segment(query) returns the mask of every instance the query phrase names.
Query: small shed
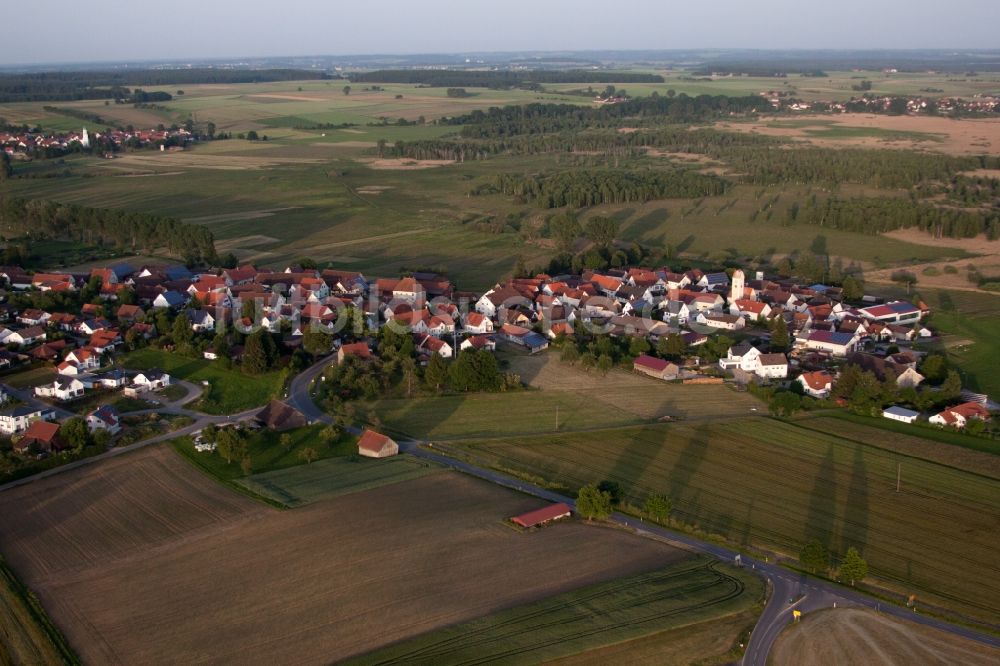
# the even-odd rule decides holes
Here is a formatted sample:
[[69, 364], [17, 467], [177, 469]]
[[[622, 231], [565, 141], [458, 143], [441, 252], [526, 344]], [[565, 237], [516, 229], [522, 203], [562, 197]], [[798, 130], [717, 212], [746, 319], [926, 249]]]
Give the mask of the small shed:
[[539, 526], [557, 520], [569, 517], [573, 511], [566, 503], [556, 503], [511, 518], [511, 522], [524, 528], [529, 528]]
[[399, 450], [398, 444], [393, 440], [387, 436], [376, 432], [367, 428], [362, 435], [358, 442], [358, 451], [359, 455], [375, 458], [383, 458], [392, 456], [398, 454]]
[[883, 410], [883, 417], [905, 423], [913, 423], [920, 416], [919, 412], [896, 406], [892, 406]]

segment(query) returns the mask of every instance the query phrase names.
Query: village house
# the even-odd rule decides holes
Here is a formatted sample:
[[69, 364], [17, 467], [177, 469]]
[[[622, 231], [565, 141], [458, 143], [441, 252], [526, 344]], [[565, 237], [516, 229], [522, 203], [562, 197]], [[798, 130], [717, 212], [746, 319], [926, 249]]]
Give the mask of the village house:
[[824, 399], [828, 398], [831, 392], [833, 384], [833, 377], [830, 373], [823, 371], [804, 372], [796, 379], [802, 387], [805, 394], [817, 399]]
[[463, 331], [467, 333], [476, 334], [488, 334], [494, 332], [494, 326], [492, 320], [485, 315], [479, 312], [467, 312], [463, 319]]
[[75, 399], [82, 396], [85, 391], [85, 384], [75, 377], [59, 375], [52, 383], [35, 387], [34, 394], [39, 397], [53, 398], [60, 401], [67, 401]]
[[982, 405], [976, 402], [968, 402], [950, 407], [930, 417], [929, 422], [936, 425], [953, 427], [959, 429], [965, 428], [970, 420], [975, 419], [986, 421], [990, 420], [991, 416], [989, 410]]
[[33, 326], [26, 328], [13, 331], [4, 339], [4, 344], [16, 344], [22, 346], [27, 346], [46, 339], [47, 335], [44, 329], [39, 326]]
[[111, 405], [102, 405], [102, 406], [88, 413], [86, 419], [88, 429], [92, 432], [99, 430], [105, 430], [114, 435], [121, 431], [120, 419], [117, 410]]
[[367, 342], [355, 342], [341, 345], [337, 352], [337, 360], [338, 364], [342, 364], [347, 357], [352, 357], [367, 361], [371, 358], [371, 351]]
[[55, 411], [48, 407], [35, 407], [27, 405], [20, 405], [0, 411], [0, 432], [9, 435], [24, 431], [33, 422], [37, 420], [55, 420]]
[[143, 390], [157, 390], [169, 386], [171, 382], [170, 375], [158, 369], [151, 369], [138, 372], [132, 379], [132, 385]]
[[60, 425], [54, 422], [38, 420], [32, 422], [25, 430], [23, 435], [11, 446], [15, 452], [22, 454], [37, 451], [43, 453], [57, 452], [67, 447], [58, 436]]
[[447, 359], [454, 357], [454, 349], [449, 343], [442, 339], [434, 337], [430, 335], [421, 333], [413, 333], [416, 351], [428, 355], [437, 354], [443, 358]]
[[788, 361], [785, 354], [778, 353], [759, 354], [756, 366], [753, 371], [757, 376], [766, 379], [783, 379], [787, 377], [788, 373]]
[[746, 323], [745, 319], [737, 315], [715, 314], [700, 312], [695, 321], [699, 324], [712, 328], [723, 330], [729, 330], [733, 331], [741, 329], [745, 327]]

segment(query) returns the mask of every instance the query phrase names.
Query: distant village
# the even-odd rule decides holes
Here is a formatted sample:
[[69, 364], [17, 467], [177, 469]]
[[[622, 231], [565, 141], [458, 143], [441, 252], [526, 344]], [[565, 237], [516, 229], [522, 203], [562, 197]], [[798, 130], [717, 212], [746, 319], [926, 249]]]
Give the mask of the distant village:
[[[668, 268], [640, 268], [509, 279], [481, 294], [457, 291], [445, 275], [417, 272], [401, 278], [369, 279], [355, 271], [290, 266], [273, 270], [252, 266], [193, 272], [183, 265], [113, 265], [84, 274], [28, 272], [18, 267], [0, 267], [0, 277], [9, 290], [0, 311], [0, 373], [47, 365], [53, 367], [52, 381], [34, 387], [32, 396], [5, 388], [2, 399], [18, 403], [0, 411], [0, 434], [18, 437], [15, 451], [49, 452], [56, 432], [43, 423], [59, 420], [59, 407], [95, 391], [119, 391], [136, 397], [169, 386], [172, 378], [160, 370], [123, 371], [112, 365], [117, 354], [137, 346], [170, 344], [170, 331], [158, 330], [157, 323], [187, 317], [198, 355], [209, 362], [241, 363], [242, 335], [261, 328], [274, 334], [287, 354], [299, 348], [312, 330], [324, 333], [322, 354], [335, 354], [341, 364], [350, 356], [362, 363], [380, 354], [376, 332], [387, 325], [412, 337], [414, 356], [425, 366], [434, 355], [448, 360], [467, 350], [495, 350], [499, 343], [532, 355], [606, 335], [624, 342], [630, 351], [630, 369], [655, 381], [687, 383], [725, 383], [833, 401], [839, 381], [857, 382], [861, 372], [879, 387], [889, 383], [900, 404], [875, 403], [884, 418], [911, 423], [924, 419], [939, 426], [963, 428], [990, 420], [989, 398], [956, 388], [930, 387], [922, 371], [934, 333], [923, 322], [930, 311], [923, 302], [888, 301], [866, 296], [855, 304], [844, 303], [842, 287], [768, 277], [759, 271], [747, 277], [743, 270], [674, 272]], [[85, 289], [92, 297], [77, 311], [12, 305], [80, 294]], [[85, 415], [89, 428], [119, 432], [119, 414], [104, 405]], [[225, 349], [215, 348], [219, 339], [226, 339]], [[922, 404], [930, 411], [910, 408]]]
[[136, 130], [116, 129], [91, 134], [85, 127], [78, 132], [52, 133], [37, 131], [0, 131], [0, 146], [11, 158], [27, 158], [33, 156], [54, 157], [81, 149], [85, 150], [100, 146], [108, 150], [107, 155], [125, 147], [138, 148], [159, 146], [163, 150], [170, 148], [181, 148], [195, 140], [196, 136], [185, 128]]

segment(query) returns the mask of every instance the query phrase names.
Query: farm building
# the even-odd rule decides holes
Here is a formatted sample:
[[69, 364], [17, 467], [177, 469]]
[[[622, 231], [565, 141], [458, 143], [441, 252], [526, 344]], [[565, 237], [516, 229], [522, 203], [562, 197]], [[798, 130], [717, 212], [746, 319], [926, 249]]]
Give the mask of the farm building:
[[665, 360], [656, 358], [648, 355], [641, 355], [634, 359], [633, 366], [633, 371], [652, 377], [668, 381], [676, 378], [679, 372], [679, 367], [675, 364]]
[[348, 356], [352, 356], [363, 360], [367, 360], [371, 358], [371, 352], [366, 342], [359, 342], [342, 345], [338, 351], [337, 355], [338, 363], [343, 363]]
[[511, 518], [511, 522], [524, 528], [537, 527], [552, 521], [565, 518], [570, 516], [572, 512], [571, 508], [565, 503], [556, 503]]
[[510, 324], [505, 324], [501, 329], [501, 337], [515, 344], [525, 347], [531, 354], [542, 351], [548, 347], [549, 342], [542, 336], [528, 329], [518, 326]]
[[273, 400], [254, 416], [255, 421], [264, 426], [276, 431], [280, 432], [300, 427], [307, 425], [307, 420], [302, 413], [284, 402], [277, 400]]
[[387, 436], [366, 428], [358, 442], [358, 453], [363, 456], [375, 458], [380, 458], [389, 457], [398, 454], [399, 450], [398, 444], [393, 440]]
[[892, 406], [883, 410], [883, 417], [905, 423], [913, 423], [920, 416], [919, 412], [896, 406]]

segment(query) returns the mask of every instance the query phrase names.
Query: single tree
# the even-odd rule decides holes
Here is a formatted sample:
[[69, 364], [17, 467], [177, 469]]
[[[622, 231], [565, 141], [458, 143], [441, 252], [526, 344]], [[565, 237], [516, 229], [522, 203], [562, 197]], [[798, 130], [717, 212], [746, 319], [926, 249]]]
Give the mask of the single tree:
[[242, 362], [244, 371], [250, 374], [260, 374], [266, 372], [270, 366], [270, 361], [266, 347], [265, 336], [269, 339], [270, 335], [267, 331], [260, 329], [249, 336], [246, 340]]
[[241, 463], [241, 470], [243, 474], [247, 476], [251, 474], [253, 468], [253, 464], [252, 459], [248, 454], [242, 458]]
[[279, 438], [279, 443], [286, 451], [291, 449], [293, 445], [293, 441], [291, 436], [287, 433], [283, 433]]
[[672, 502], [666, 495], [654, 493], [646, 498], [644, 505], [644, 510], [646, 514], [654, 520], [661, 523], [665, 522], [669, 517], [672, 511]]
[[307, 447], [300, 450], [299, 454], [299, 458], [303, 460], [308, 464], [318, 459], [318, 453], [313, 447]]
[[686, 344], [682, 336], [677, 333], [671, 333], [665, 337], [661, 337], [658, 341], [657, 346], [657, 353], [661, 356], [668, 359], [678, 359], [683, 355], [686, 349]]
[[350, 94], [351, 90], [351, 86], [349, 85], [345, 85], [342, 89], [342, 91], [345, 96]]
[[576, 509], [579, 514], [584, 516], [590, 521], [594, 519], [602, 520], [607, 518], [611, 512], [611, 505], [612, 501], [611, 494], [605, 491], [600, 491], [596, 485], [592, 484], [581, 487], [578, 493], [576, 504]]
[[194, 334], [190, 319], [186, 313], [181, 313], [175, 320], [171, 330], [173, 340], [179, 351], [187, 351], [190, 347]]
[[560, 355], [560, 360], [573, 366], [580, 359], [580, 355], [575, 343], [571, 340], [567, 340], [563, 346]]
[[779, 316], [775, 318], [771, 329], [770, 348], [773, 352], [783, 352], [787, 351], [790, 342], [788, 328], [783, 317]]
[[801, 564], [814, 574], [825, 572], [829, 569], [830, 563], [830, 554], [826, 547], [817, 539], [812, 539], [803, 546], [799, 557]]
[[93, 443], [98, 449], [102, 450], [106, 449], [112, 438], [111, 434], [107, 429], [99, 428], [92, 433], [91, 438]]
[[320, 433], [320, 437], [323, 442], [329, 446], [335, 444], [339, 439], [341, 435], [340, 429], [338, 426], [331, 424], [322, 429]]
[[602, 354], [597, 360], [596, 366], [599, 372], [605, 375], [612, 369], [614, 364], [611, 356], [606, 354]]
[[841, 563], [839, 571], [842, 578], [848, 580], [852, 586], [861, 581], [867, 576], [868, 566], [866, 562], [855, 547], [851, 546], [847, 551]]
[[438, 354], [433, 354], [426, 367], [425, 372], [425, 381], [428, 386], [436, 390], [441, 390], [445, 384], [448, 378], [448, 366], [444, 359]]
[[85, 420], [80, 417], [73, 417], [65, 422], [60, 428], [60, 436], [75, 449], [81, 450], [89, 443], [90, 439], [89, 430]]

